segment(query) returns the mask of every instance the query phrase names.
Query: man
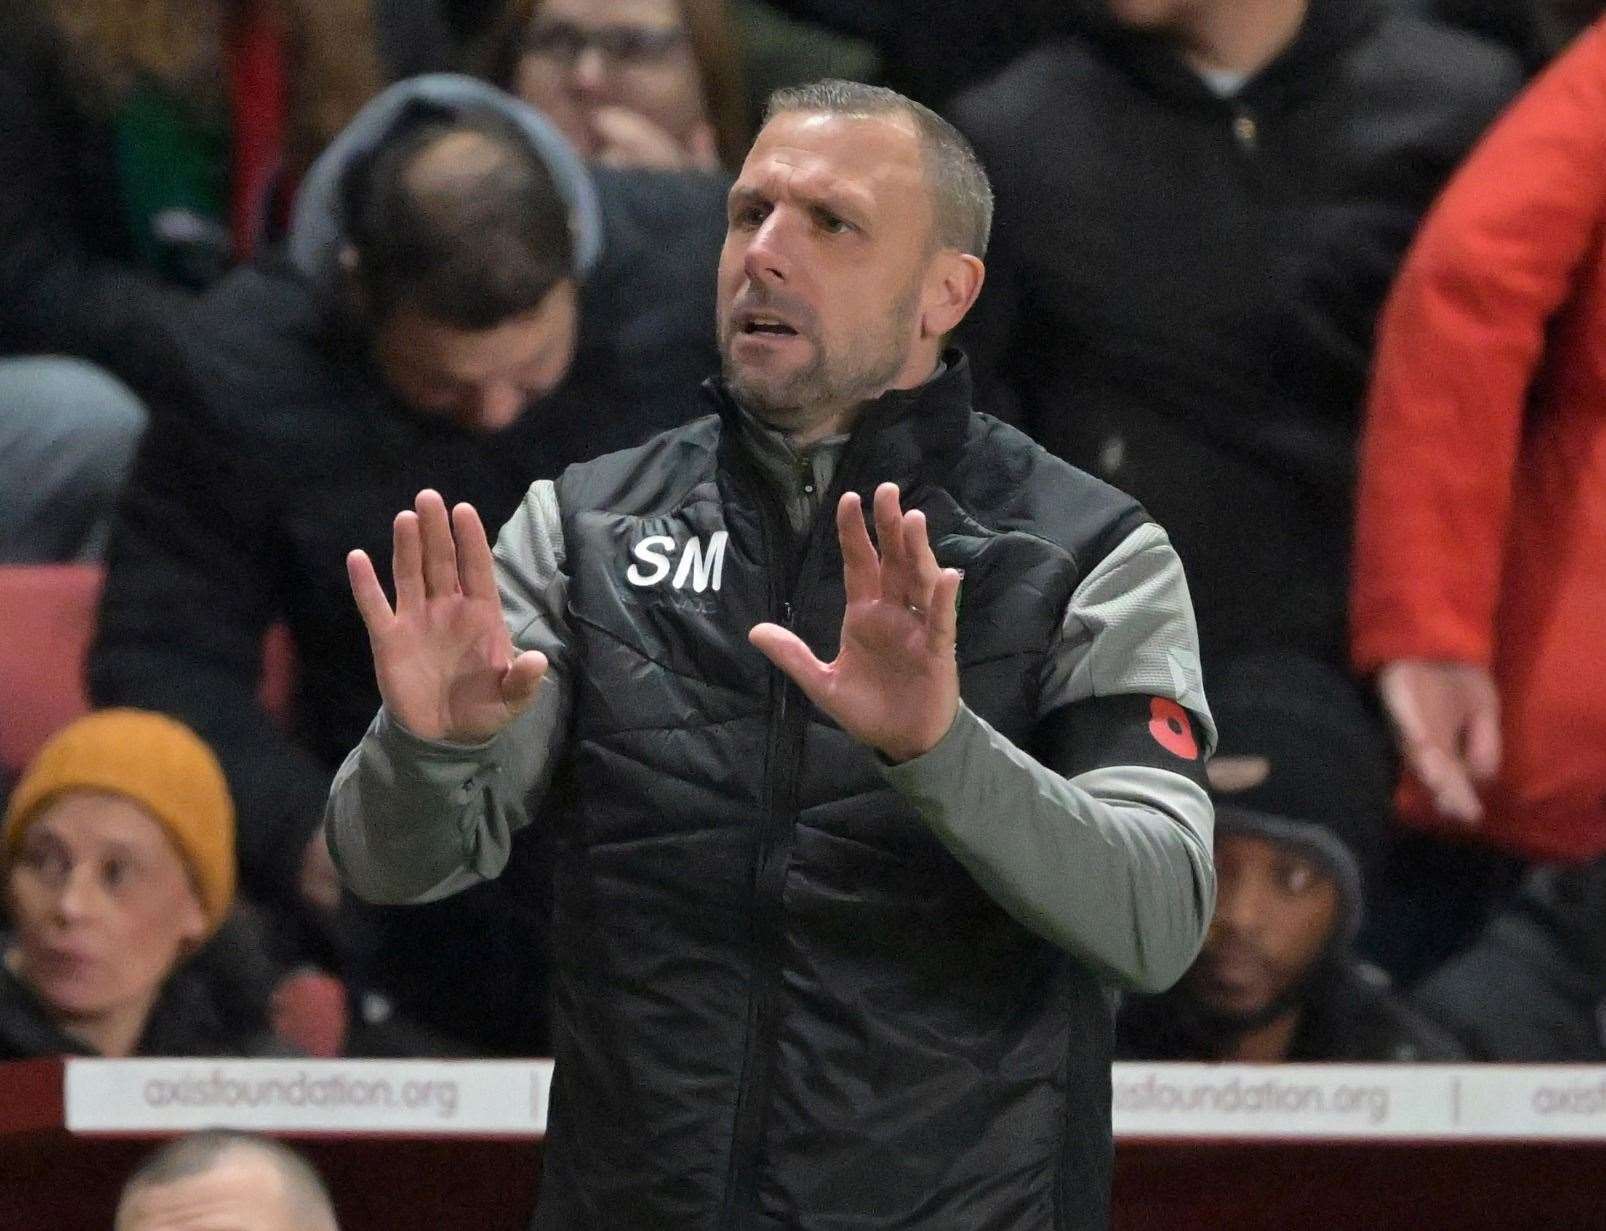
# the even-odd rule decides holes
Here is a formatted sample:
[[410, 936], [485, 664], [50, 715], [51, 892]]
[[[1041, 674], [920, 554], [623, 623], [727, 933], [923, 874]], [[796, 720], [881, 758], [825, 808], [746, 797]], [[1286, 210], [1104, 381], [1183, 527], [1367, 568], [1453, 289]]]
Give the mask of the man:
[[1229, 654], [1277, 646], [1342, 663], [1353, 455], [1375, 314], [1401, 252], [1434, 193], [1520, 79], [1514, 63], [1472, 37], [1392, 12], [1384, 0], [1096, 0], [1085, 37], [1044, 46], [956, 103], [955, 117], [993, 173], [1001, 207], [988, 285], [963, 337], [1000, 411], [1053, 451], [1134, 495], [1170, 532], [1190, 577], [1206, 665]]
[[888, 90], [832, 82], [780, 93], [731, 193], [717, 291], [725, 380], [710, 389], [715, 415], [533, 487], [492, 554], [474, 509], [426, 491], [396, 521], [394, 612], [365, 554], [350, 557], [352, 586], [369, 628], [385, 707], [337, 777], [328, 829], [344, 877], [359, 894], [388, 901], [430, 900], [499, 873], [522, 826], [555, 844], [555, 1086], [537, 1226], [1098, 1228], [1106, 1223], [1111, 1160], [1109, 983], [1163, 988], [1191, 961], [1211, 907], [1210, 810], [1200, 771], [1213, 736], [1200, 684], [1184, 578], [1164, 535], [1134, 503], [969, 408], [968, 361], [941, 344], [974, 300], [983, 272], [991, 193], [971, 151], [944, 120]]
[[126, 1183], [116, 1213], [114, 1231], [169, 1231], [226, 1227], [231, 1231], [339, 1231], [329, 1193], [319, 1176], [303, 1158], [276, 1140], [217, 1130], [194, 1133], [162, 1146], [136, 1170]]
[[[89, 679], [96, 702], [164, 710], [187, 721], [219, 752], [237, 802], [243, 887], [250, 897], [300, 919], [315, 938], [339, 893], [318, 828], [332, 773], [378, 705], [362, 626], [347, 597], [342, 556], [353, 542], [386, 556], [393, 508], [426, 484], [441, 487], [507, 517], [533, 478], [593, 452], [634, 442], [697, 411], [687, 390], [718, 364], [704, 282], [718, 258], [722, 187], [690, 176], [598, 173], [595, 181], [537, 113], [468, 78], [429, 77], [396, 86], [367, 107], [312, 170], [298, 199], [289, 242], [293, 264], [268, 264], [235, 272], [202, 301], [179, 397], [159, 410], [121, 510]], [[540, 944], [536, 910], [506, 906], [499, 888], [484, 896], [510, 974], [497, 978], [471, 911], [440, 920], [425, 910], [386, 917], [375, 978], [419, 1017], [469, 1046], [526, 1053], [546, 1047], [528, 951]], [[299, 663], [292, 732], [276, 727], [256, 697], [264, 630], [281, 619], [291, 630]], [[471, 968], [451, 954], [455, 928], [482, 958]], [[313, 943], [293, 938], [294, 958]]]
[[1386, 976], [1357, 960], [1351, 947], [1363, 913], [1363, 867], [1374, 858], [1388, 814], [1391, 773], [1388, 745], [1342, 675], [1324, 664], [1296, 656], [1267, 654], [1231, 661], [1213, 676], [1213, 710], [1222, 735], [1208, 774], [1217, 800], [1215, 851], [1218, 891], [1215, 913], [1199, 958], [1171, 993], [1129, 1000], [1118, 1023], [1120, 1052], [1133, 1059], [1262, 1062], [1299, 1061], [1447, 1061], [1461, 1058], [1456, 1043], [1390, 995]]

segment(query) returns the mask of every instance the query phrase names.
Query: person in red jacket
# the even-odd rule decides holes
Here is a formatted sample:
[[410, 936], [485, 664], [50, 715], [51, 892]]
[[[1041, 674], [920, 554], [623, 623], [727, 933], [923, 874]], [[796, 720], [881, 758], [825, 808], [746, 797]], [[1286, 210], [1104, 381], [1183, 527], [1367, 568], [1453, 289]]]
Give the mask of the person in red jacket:
[[[1525, 861], [1585, 862], [1606, 852], [1606, 229], [1606, 27], [1599, 22], [1527, 90], [1478, 145], [1431, 212], [1404, 263], [1382, 318], [1360, 468], [1351, 614], [1354, 662], [1375, 679], [1397, 731], [1408, 772], [1401, 814], [1441, 838], [1461, 841], [1463, 870], [1488, 851], [1509, 869]], [[1446, 887], [1412, 874], [1412, 894], [1431, 903]], [[1482, 878], [1485, 886], [1515, 882], [1510, 872]], [[1428, 913], [1452, 918], [1441, 898]]]

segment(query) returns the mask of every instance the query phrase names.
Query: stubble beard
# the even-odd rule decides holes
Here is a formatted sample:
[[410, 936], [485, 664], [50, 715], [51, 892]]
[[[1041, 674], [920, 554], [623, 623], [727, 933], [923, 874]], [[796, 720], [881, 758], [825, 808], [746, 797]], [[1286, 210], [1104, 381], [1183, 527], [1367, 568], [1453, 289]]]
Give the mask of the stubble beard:
[[817, 332], [800, 335], [814, 347], [811, 361], [792, 372], [773, 377], [751, 374], [732, 360], [733, 335], [726, 334], [721, 349], [724, 380], [742, 406], [769, 425], [790, 432], [803, 431], [882, 394], [892, 384], [907, 362], [920, 287], [915, 281], [896, 302], [885, 329], [862, 337], [860, 342], [833, 356]]

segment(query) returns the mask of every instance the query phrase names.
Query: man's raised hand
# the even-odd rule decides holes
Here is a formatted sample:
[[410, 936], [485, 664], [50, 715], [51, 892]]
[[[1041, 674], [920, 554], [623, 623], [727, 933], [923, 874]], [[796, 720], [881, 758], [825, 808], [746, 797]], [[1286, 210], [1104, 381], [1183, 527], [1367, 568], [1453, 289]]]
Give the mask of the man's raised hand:
[[548, 659], [536, 650], [516, 653], [502, 617], [490, 547], [477, 512], [468, 503], [457, 504], [449, 516], [440, 494], [426, 489], [418, 494], [414, 509], [398, 513], [393, 528], [396, 603], [393, 611], [367, 554], [356, 549], [347, 556], [349, 582], [369, 635], [380, 693], [391, 716], [419, 737], [462, 743], [478, 743], [497, 733], [532, 702]]
[[776, 624], [759, 624], [750, 631], [750, 640], [816, 704], [848, 732], [896, 763], [925, 753], [945, 735], [957, 713], [959, 696], [955, 649], [960, 572], [939, 567], [930, 546], [923, 513], [901, 511], [897, 485], [884, 482], [874, 494], [874, 514], [880, 551], [870, 542], [858, 494], [845, 492], [837, 508], [837, 528], [843, 556], [846, 599], [838, 656], [830, 663], [822, 663], [796, 635]]

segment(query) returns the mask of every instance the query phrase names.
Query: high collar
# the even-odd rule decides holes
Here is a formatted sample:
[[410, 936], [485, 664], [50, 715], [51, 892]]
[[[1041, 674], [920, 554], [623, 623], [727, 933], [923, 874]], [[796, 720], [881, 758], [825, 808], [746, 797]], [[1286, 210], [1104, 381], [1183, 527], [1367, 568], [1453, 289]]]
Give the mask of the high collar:
[[[972, 385], [968, 358], [955, 348], [943, 354], [944, 371], [914, 389], [890, 390], [862, 406], [851, 430], [844, 461], [851, 463], [855, 488], [890, 480], [905, 484], [918, 473], [927, 474], [944, 472], [956, 462], [968, 427], [972, 401]], [[743, 411], [722, 377], [709, 380], [703, 388], [722, 421], [722, 436], [727, 445], [743, 440]]]
[[1102, 55], [1135, 80], [1140, 87], [1171, 105], [1206, 111], [1225, 112], [1244, 107], [1267, 114], [1295, 105], [1319, 89], [1341, 52], [1371, 30], [1386, 15], [1383, 0], [1311, 0], [1303, 24], [1292, 42], [1271, 62], [1248, 78], [1241, 90], [1229, 99], [1217, 95], [1167, 39], [1124, 29], [1102, 14], [1101, 0], [1092, 0], [1092, 7], [1099, 11], [1084, 18], [1087, 37], [1099, 47]]

